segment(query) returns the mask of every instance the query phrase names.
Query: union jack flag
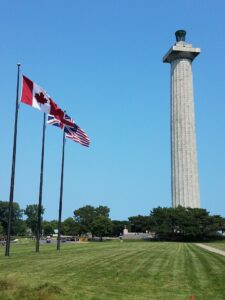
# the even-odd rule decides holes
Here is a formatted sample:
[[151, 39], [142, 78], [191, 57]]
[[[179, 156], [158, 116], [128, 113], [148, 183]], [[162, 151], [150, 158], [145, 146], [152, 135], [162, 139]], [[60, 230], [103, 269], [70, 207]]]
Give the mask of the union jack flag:
[[66, 114], [64, 114], [63, 120], [62, 120], [55, 118], [56, 117], [52, 115], [48, 115], [48, 119], [47, 124], [53, 125], [59, 127], [64, 130], [66, 138], [72, 139], [74, 141], [79, 143], [84, 146], [89, 147], [90, 141], [86, 133], [77, 125], [73, 119]]

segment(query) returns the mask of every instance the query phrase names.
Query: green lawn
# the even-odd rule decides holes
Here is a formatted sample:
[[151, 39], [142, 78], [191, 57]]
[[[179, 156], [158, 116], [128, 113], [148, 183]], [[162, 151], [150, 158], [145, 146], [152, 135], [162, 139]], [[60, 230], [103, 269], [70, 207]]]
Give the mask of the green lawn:
[[39, 254], [34, 253], [34, 245], [12, 245], [10, 258], [4, 257], [4, 249], [0, 246], [0, 299], [56, 300], [61, 299], [65, 300], [80, 299], [107, 299], [123, 300], [156, 299], [168, 300], [175, 299], [190, 299], [191, 294], [195, 294], [195, 300], [219, 300], [225, 299], [225, 257], [206, 251], [192, 244], [184, 243], [132, 242], [101, 242], [82, 244], [63, 244], [60, 252], [55, 251], [55, 245], [47, 244], [42, 246]]
[[225, 241], [224, 240], [220, 241], [207, 243], [203, 243], [207, 245], [208, 245], [212, 247], [214, 247], [221, 250], [225, 251]]

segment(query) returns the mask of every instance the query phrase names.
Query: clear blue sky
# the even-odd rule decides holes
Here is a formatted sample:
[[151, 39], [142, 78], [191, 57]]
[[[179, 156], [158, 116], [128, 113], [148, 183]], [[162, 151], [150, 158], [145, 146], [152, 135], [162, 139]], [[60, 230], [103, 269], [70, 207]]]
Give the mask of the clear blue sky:
[[[212, 213], [225, 215], [225, 75], [225, 2], [221, 0], [158, 1], [132, 0], [86, 0], [74, 1], [42, 0], [36, 1], [0, 1], [0, 63], [1, 100], [0, 123], [0, 200], [8, 200], [9, 195], [15, 102], [17, 62], [22, 63], [22, 72], [46, 90], [58, 105], [67, 111], [87, 133], [92, 141], [89, 149], [69, 140], [66, 144], [65, 176], [63, 206], [63, 219], [73, 215], [73, 210], [88, 204], [95, 206], [106, 205], [111, 209], [110, 216], [114, 219], [125, 219], [129, 216], [140, 214], [147, 215], [154, 206], [171, 206], [170, 171], [170, 65], [162, 63], [162, 58], [175, 41], [174, 31], [184, 28], [187, 32], [186, 40], [203, 51], [193, 63], [196, 123], [201, 201], [201, 205]], [[14, 200], [23, 208], [38, 201], [41, 146], [42, 113], [21, 103], [19, 113], [16, 173]], [[57, 219], [58, 211], [62, 132], [54, 126], [47, 126], [46, 143], [43, 204], [46, 209], [44, 219]]]

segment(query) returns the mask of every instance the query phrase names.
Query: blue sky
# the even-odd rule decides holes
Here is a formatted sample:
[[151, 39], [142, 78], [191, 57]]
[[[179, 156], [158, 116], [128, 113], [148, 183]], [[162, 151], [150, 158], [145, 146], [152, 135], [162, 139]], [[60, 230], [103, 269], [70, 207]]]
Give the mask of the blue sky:
[[[171, 206], [170, 171], [170, 65], [162, 63], [162, 58], [175, 41], [174, 31], [184, 28], [187, 32], [186, 40], [203, 51], [193, 63], [197, 141], [198, 153], [201, 205], [212, 213], [225, 215], [225, 84], [224, 80], [225, 58], [225, 2], [221, 0], [212, 1], [148, 1], [120, 0], [94, 1], [89, 0], [75, 1], [42, 0], [36, 1], [0, 1], [0, 53], [1, 71], [0, 75], [1, 89], [0, 134], [1, 145], [0, 156], [0, 200], [8, 200], [9, 195], [15, 102], [17, 62], [22, 64], [22, 72], [46, 90], [58, 105], [67, 111], [87, 133], [91, 140], [91, 147], [87, 149], [69, 140], [66, 144], [65, 175], [63, 205], [63, 219], [73, 215], [73, 210], [88, 204], [95, 206], [106, 205], [111, 209], [110, 217], [114, 219], [125, 219], [130, 216], [140, 214], [147, 215], [154, 206]], [[14, 200], [23, 208], [38, 201], [41, 146], [42, 113], [21, 103], [19, 114], [16, 174]], [[61, 130], [49, 125], [46, 132], [45, 171], [44, 176], [43, 205], [46, 209], [44, 219], [57, 219], [58, 211], [62, 134]]]

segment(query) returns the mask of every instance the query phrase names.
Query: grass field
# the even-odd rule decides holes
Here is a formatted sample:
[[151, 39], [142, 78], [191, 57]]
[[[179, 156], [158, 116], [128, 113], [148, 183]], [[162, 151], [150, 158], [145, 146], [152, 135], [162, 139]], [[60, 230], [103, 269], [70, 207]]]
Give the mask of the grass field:
[[55, 245], [49, 244], [43, 245], [39, 254], [34, 253], [34, 245], [12, 245], [10, 258], [4, 257], [4, 248], [0, 247], [0, 299], [56, 300], [61, 299], [67, 300], [78, 299], [114, 299], [118, 300], [141, 299], [190, 299], [190, 295], [195, 294], [195, 300], [220, 300], [225, 299], [225, 257], [205, 251], [192, 244], [184, 243], [132, 242], [101, 242], [82, 244], [63, 244], [60, 252], [55, 251]]
[[212, 247], [214, 247], [221, 250], [225, 251], [225, 244], [224, 240], [222, 241], [207, 243], [204, 244], [211, 246]]

